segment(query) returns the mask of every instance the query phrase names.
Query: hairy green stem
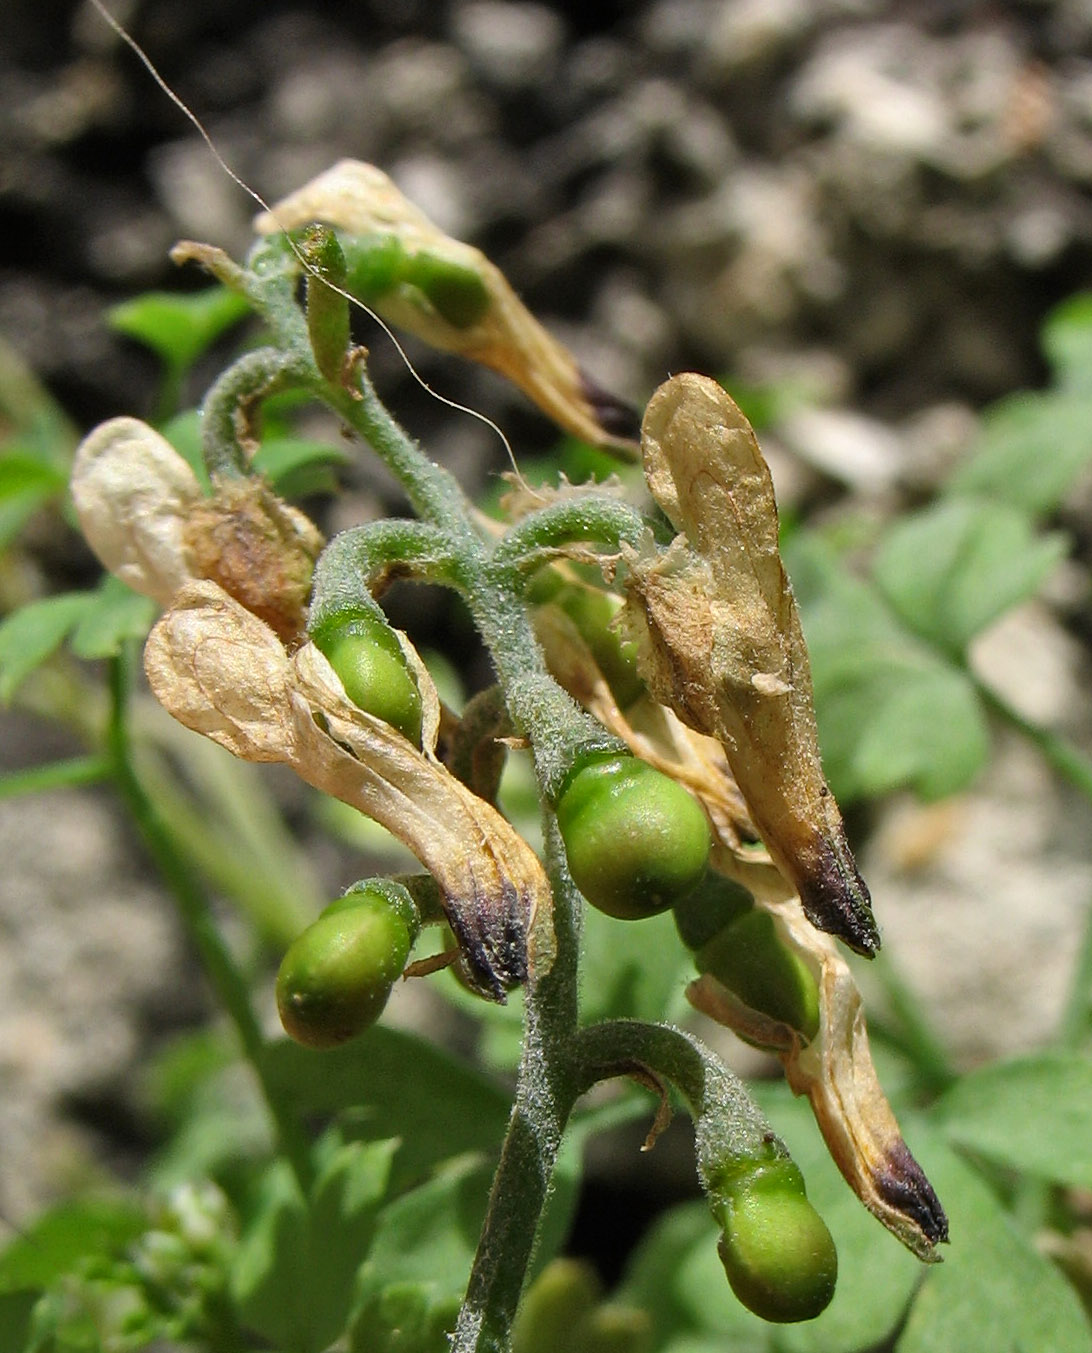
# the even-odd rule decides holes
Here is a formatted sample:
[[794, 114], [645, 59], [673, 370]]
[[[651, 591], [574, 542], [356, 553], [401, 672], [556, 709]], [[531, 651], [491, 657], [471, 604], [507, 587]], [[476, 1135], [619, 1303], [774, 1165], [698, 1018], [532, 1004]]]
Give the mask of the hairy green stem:
[[514, 565], [521, 570], [537, 567], [551, 555], [575, 540], [594, 540], [616, 550], [623, 541], [636, 549], [649, 529], [641, 514], [628, 503], [606, 495], [589, 493], [563, 499], [527, 516], [508, 530], [494, 551], [494, 563], [501, 566]]
[[241, 439], [256, 419], [257, 407], [264, 398], [300, 382], [308, 373], [295, 354], [286, 354], [272, 346], [248, 354], [235, 362], [219, 378], [206, 394], [202, 410], [202, 438], [204, 457], [210, 476], [241, 478], [250, 473], [250, 457]]
[[107, 747], [114, 783], [178, 907], [183, 923], [217, 995], [232, 1020], [246, 1056], [255, 1071], [275, 1127], [279, 1152], [288, 1160], [305, 1195], [311, 1182], [312, 1168], [307, 1142], [300, 1125], [266, 1078], [262, 1053], [266, 1043], [251, 1002], [248, 986], [213, 919], [209, 902], [186, 858], [178, 850], [172, 834], [135, 773], [129, 743], [127, 721], [131, 658], [125, 654], [112, 660], [110, 667], [111, 711], [107, 732]]
[[548, 974], [527, 984], [524, 1037], [514, 1102], [490, 1196], [488, 1210], [453, 1339], [452, 1353], [508, 1353], [512, 1328], [566, 1122], [583, 1087], [570, 1051], [576, 1028], [580, 898], [564, 866], [564, 851], [551, 814], [546, 824], [547, 862], [555, 899], [554, 924], [557, 955]]
[[383, 520], [348, 529], [335, 536], [320, 557], [314, 573], [309, 627], [313, 633], [345, 611], [368, 600], [362, 593], [381, 590], [386, 582], [396, 577], [410, 577], [417, 580], [453, 585], [460, 575], [459, 561], [454, 557], [447, 533], [432, 524], [418, 521]]
[[699, 1174], [704, 1187], [711, 1188], [725, 1171], [737, 1162], [788, 1154], [740, 1080], [695, 1036], [673, 1027], [633, 1020], [616, 1020], [593, 1025], [580, 1032], [574, 1049], [584, 1089], [609, 1076], [651, 1072], [657, 1079], [673, 1084], [684, 1098], [694, 1121]]

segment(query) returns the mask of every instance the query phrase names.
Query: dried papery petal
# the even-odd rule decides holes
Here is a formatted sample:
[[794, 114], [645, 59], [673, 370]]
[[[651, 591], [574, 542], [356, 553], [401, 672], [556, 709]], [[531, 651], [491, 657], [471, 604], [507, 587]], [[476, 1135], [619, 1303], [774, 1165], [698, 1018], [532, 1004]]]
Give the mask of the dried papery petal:
[[584, 483], [571, 483], [564, 472], [559, 473], [557, 484], [532, 485], [510, 470], [499, 476], [509, 486], [499, 499], [499, 507], [507, 522], [515, 523], [532, 513], [561, 502], [590, 497], [600, 498], [607, 497], [625, 501], [627, 497], [627, 490], [617, 475], [612, 474], [604, 479], [594, 479]]
[[535, 609], [535, 629], [552, 675], [587, 711], [637, 755], [687, 788], [702, 803], [713, 828], [712, 866], [719, 872], [736, 879], [758, 896], [779, 900], [793, 895], [792, 890], [765, 850], [754, 845], [755, 829], [719, 742], [687, 726], [669, 709], [646, 696], [622, 712], [590, 648], [569, 616], [558, 605], [546, 604]]
[[936, 1261], [936, 1245], [948, 1239], [947, 1219], [931, 1185], [907, 1147], [874, 1071], [859, 990], [834, 941], [811, 926], [794, 899], [782, 903], [758, 902], [775, 919], [782, 941], [814, 971], [819, 985], [819, 1031], [810, 1042], [794, 1031], [745, 1006], [708, 972], [689, 985], [686, 995], [693, 1005], [714, 1020], [777, 1052], [794, 1093], [807, 1095], [829, 1152], [848, 1183], [871, 1213], [921, 1260]]
[[72, 496], [84, 535], [103, 565], [129, 586], [165, 606], [196, 570], [185, 530], [187, 516], [202, 499], [202, 490], [190, 466], [158, 432], [136, 418], [118, 417], [96, 427], [81, 443], [76, 454], [71, 481]]
[[323, 547], [325, 539], [306, 515], [282, 501], [261, 478], [216, 481], [213, 497], [194, 504], [182, 531], [196, 575], [216, 582], [254, 614], [271, 626], [283, 641], [292, 642], [304, 634], [315, 562]]
[[810, 920], [865, 954], [873, 954], [880, 944], [867, 892], [849, 849], [840, 813], [821, 772], [807, 653], [795, 604], [778, 552], [776, 508], [769, 473], [747, 419], [717, 382], [686, 372], [661, 385], [649, 405], [641, 432], [646, 474], [652, 494], [680, 533], [667, 551], [626, 551], [629, 634], [639, 643], [639, 669], [654, 695], [694, 728], [719, 740], [765, 846], [799, 894]]
[[[312, 786], [361, 810], [400, 838], [435, 877], [446, 900], [445, 908], [482, 993], [502, 1000], [505, 988], [549, 969], [553, 955], [549, 884], [538, 857], [502, 816], [453, 777], [434, 757], [421, 751], [388, 725], [352, 704], [325, 657], [310, 643], [290, 658], [270, 628], [209, 581], [188, 585], [152, 631], [145, 652], [145, 665], [154, 694], [176, 718], [247, 760], [286, 762]], [[433, 689], [427, 708], [438, 707]], [[429, 718], [434, 737], [436, 713]]]
[[[412, 263], [392, 280], [390, 287], [369, 298], [369, 304], [386, 321], [443, 350], [454, 352], [499, 372], [515, 384], [561, 427], [590, 442], [634, 452], [635, 441], [628, 428], [620, 435], [620, 425], [633, 415], [616, 399], [598, 388], [581, 370], [572, 354], [545, 330], [521, 302], [500, 271], [476, 248], [450, 238], [404, 197], [392, 181], [375, 166], [346, 158], [256, 218], [255, 230], [268, 235], [320, 221], [353, 237], [373, 238], [394, 244]], [[469, 322], [455, 322], [428, 299], [427, 285], [414, 282], [413, 263], [425, 261], [472, 277], [482, 289], [483, 309]]]

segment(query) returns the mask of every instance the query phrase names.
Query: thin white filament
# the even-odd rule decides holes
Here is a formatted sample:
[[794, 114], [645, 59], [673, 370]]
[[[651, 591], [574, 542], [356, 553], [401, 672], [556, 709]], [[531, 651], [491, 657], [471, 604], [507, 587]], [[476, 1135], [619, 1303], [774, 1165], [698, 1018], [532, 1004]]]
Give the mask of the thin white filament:
[[244, 192], [277, 223], [304, 271], [334, 291], [373, 320], [392, 343], [412, 377], [427, 394], [442, 404], [476, 419], [492, 430], [500, 439], [520, 485], [531, 492], [519, 469], [509, 440], [497, 423], [481, 411], [452, 399], [431, 387], [417, 370], [396, 335], [384, 320], [364, 302], [322, 276], [305, 256], [279, 221], [275, 209], [228, 164], [199, 118], [162, 76], [149, 56], [118, 20], [109, 12], [101, 0], [89, 0], [92, 6], [114, 32], [138, 58], [156, 84], [192, 125], [224, 174]]

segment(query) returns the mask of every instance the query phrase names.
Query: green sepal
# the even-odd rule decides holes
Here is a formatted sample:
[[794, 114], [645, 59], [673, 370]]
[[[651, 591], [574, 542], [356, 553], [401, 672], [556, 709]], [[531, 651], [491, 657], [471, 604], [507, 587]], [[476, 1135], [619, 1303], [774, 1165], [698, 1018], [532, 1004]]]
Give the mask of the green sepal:
[[345, 295], [347, 276], [346, 260], [336, 234], [326, 226], [316, 224], [306, 228], [299, 241], [300, 252], [308, 265], [306, 288], [306, 315], [308, 332], [316, 363], [323, 376], [332, 383], [339, 383], [351, 341], [349, 305]]

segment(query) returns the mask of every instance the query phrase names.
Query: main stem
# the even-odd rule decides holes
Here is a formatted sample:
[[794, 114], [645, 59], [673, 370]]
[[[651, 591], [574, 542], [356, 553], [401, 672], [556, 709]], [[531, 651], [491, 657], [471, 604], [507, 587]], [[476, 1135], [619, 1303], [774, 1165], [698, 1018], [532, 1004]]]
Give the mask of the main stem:
[[514, 1102], [467, 1291], [454, 1333], [452, 1353], [509, 1353], [512, 1326], [534, 1249], [538, 1225], [548, 1198], [552, 1175], [567, 1120], [582, 1088], [571, 1051], [576, 1037], [579, 897], [563, 865], [563, 850], [552, 817], [547, 825], [547, 855], [555, 901], [556, 958], [548, 974], [530, 979], [526, 993], [524, 1040]]

